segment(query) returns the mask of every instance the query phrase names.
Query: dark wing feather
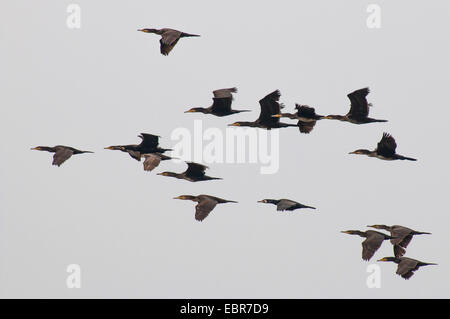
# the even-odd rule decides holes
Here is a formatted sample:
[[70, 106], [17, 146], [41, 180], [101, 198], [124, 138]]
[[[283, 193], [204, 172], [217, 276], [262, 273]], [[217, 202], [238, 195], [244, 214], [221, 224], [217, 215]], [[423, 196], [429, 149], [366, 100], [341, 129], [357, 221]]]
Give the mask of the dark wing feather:
[[413, 274], [413, 272], [416, 268], [418, 263], [416, 260], [408, 258], [402, 258], [402, 259], [398, 265], [396, 273], [406, 279], [409, 279]]
[[160, 41], [160, 48], [161, 54], [166, 55], [168, 55], [177, 43], [179, 40], [182, 33], [179, 31], [169, 29], [162, 34]]
[[187, 163], [188, 167], [186, 171], [186, 175], [191, 176], [193, 175], [198, 176], [200, 175], [201, 176], [205, 175], [205, 171], [208, 167], [204, 165], [197, 163], [191, 162], [189, 162]]
[[139, 136], [142, 140], [140, 144], [140, 146], [147, 148], [155, 148], [158, 146], [159, 142], [159, 136], [151, 134], [143, 133], [142, 132]]
[[347, 95], [351, 102], [351, 105], [350, 110], [348, 114], [350, 117], [363, 118], [367, 117], [369, 113], [369, 105], [366, 98], [370, 91], [369, 88], [364, 88], [355, 91]]
[[293, 207], [297, 205], [298, 204], [297, 202], [285, 199], [282, 199], [277, 205], [277, 211], [281, 211], [288, 210], [288, 209]]
[[279, 90], [275, 90], [275, 91], [269, 94], [265, 97], [259, 101], [261, 109], [261, 112], [257, 122], [264, 123], [275, 124], [279, 122], [280, 118], [272, 117], [272, 116], [280, 113], [281, 107], [279, 101], [281, 94]]
[[382, 236], [375, 234], [371, 234], [363, 241], [362, 245], [363, 249], [362, 254], [362, 258], [367, 261], [371, 259], [375, 253], [381, 246], [384, 239]]
[[230, 98], [218, 98], [214, 97], [213, 100], [212, 111], [213, 113], [217, 113], [230, 112], [231, 110], [232, 100], [231, 96]]
[[298, 121], [298, 123], [297, 124], [301, 133], [309, 134], [312, 131], [316, 124], [316, 121], [306, 122]]
[[213, 91], [213, 94], [215, 98], [233, 98], [232, 93], [236, 93], [237, 92], [237, 88], [235, 86], [234, 88], [230, 88], [220, 89]]
[[383, 133], [382, 139], [380, 141], [377, 146], [376, 150], [378, 154], [384, 156], [389, 157], [394, 155], [397, 146], [395, 140], [391, 135], [387, 133]]
[[166, 56], [169, 54], [177, 43], [179, 39], [178, 39], [170, 45], [169, 44], [165, 44], [161, 38], [160, 43], [160, 50], [161, 54], [162, 54]]
[[401, 278], [407, 279], [411, 278], [414, 274], [414, 273], [412, 270], [400, 276], [403, 277]]
[[406, 250], [399, 245], [397, 244], [396, 244], [393, 246], [394, 256], [398, 258], [403, 256], [406, 252]]
[[316, 114], [315, 111], [315, 109], [306, 105], [302, 105], [296, 104], [295, 108], [297, 109], [297, 115], [302, 117], [309, 118], [314, 118]]
[[55, 153], [53, 157], [53, 160], [52, 165], [57, 165], [58, 167], [72, 156], [74, 152], [73, 151], [73, 150], [66, 148], [59, 148]]
[[214, 200], [210, 198], [205, 197], [200, 200], [200, 201], [196, 206], [195, 219], [198, 221], [203, 221], [215, 207], [217, 205], [217, 201]]
[[151, 171], [155, 168], [160, 164], [161, 159], [160, 155], [156, 154], [146, 154], [148, 155], [144, 155], [145, 159], [143, 163], [144, 170], [147, 171]]
[[128, 154], [134, 159], [138, 161], [142, 160], [141, 159], [141, 153], [137, 151], [129, 150], [127, 150]]
[[413, 237], [413, 235], [409, 234], [411, 235], [408, 235], [398, 244], [402, 247], [406, 249]]
[[412, 230], [406, 227], [400, 226], [392, 226], [390, 232], [392, 237], [396, 237], [390, 240], [392, 244], [400, 244], [406, 236], [411, 235], [409, 234], [413, 231]]

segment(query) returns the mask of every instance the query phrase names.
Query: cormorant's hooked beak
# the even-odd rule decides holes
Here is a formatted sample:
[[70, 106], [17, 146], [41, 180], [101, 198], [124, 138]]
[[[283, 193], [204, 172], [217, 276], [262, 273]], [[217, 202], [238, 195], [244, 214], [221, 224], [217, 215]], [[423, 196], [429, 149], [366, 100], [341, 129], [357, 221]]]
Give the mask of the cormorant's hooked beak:
[[276, 115], [272, 115], [272, 117], [277, 118], [281, 118], [282, 117], [281, 114], [274, 114]]
[[107, 146], [109, 147], [106, 147], [103, 149], [114, 150], [114, 147], [112, 146]]
[[39, 147], [34, 147], [32, 148], [30, 149], [32, 150], [39, 150]]
[[148, 33], [148, 30], [146, 29], [137, 29], [137, 31]]
[[238, 123], [231, 123], [233, 124], [228, 124], [228, 126], [240, 126], [240, 124]]
[[267, 201], [265, 200], [260, 200], [256, 202], [260, 203], [267, 203]]
[[185, 113], [193, 113], [196, 111], [193, 109], [191, 109], [184, 112]]
[[191, 196], [187, 195], [181, 195], [173, 198], [174, 199], [187, 200], [191, 200]]
[[350, 234], [350, 232], [348, 231], [341, 231], [341, 233]]
[[387, 258], [383, 257], [385, 258], [383, 258], [376, 261], [382, 261], [383, 262], [388, 261]]

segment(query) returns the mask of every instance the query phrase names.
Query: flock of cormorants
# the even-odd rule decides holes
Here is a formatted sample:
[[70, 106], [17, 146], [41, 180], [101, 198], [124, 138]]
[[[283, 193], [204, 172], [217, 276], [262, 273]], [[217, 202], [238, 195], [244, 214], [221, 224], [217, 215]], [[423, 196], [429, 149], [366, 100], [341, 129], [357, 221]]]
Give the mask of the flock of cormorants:
[[[318, 120], [327, 119], [338, 120], [356, 124], [363, 124], [388, 121], [368, 117], [370, 104], [366, 101], [370, 88], [362, 88], [347, 95], [351, 103], [350, 109], [346, 115], [317, 115], [314, 108], [306, 105], [296, 104], [294, 113], [281, 113], [283, 106], [279, 101], [281, 95], [279, 90], [274, 91], [263, 98], [259, 102], [261, 108], [259, 117], [254, 122], [235, 122], [228, 125], [233, 126], [255, 127], [269, 130], [278, 128], [293, 127], [298, 127], [300, 132], [307, 134], [312, 131]], [[377, 261], [391, 262], [398, 263], [397, 274], [406, 279], [410, 278], [419, 267], [436, 264], [423, 262], [404, 256], [407, 247], [414, 235], [429, 234], [431, 233], [416, 231], [403, 226], [372, 225], [367, 227], [389, 231], [390, 235], [378, 231], [370, 230], [365, 231], [353, 230], [341, 231], [347, 234], [360, 236], [365, 238], [362, 244], [362, 259], [367, 261], [371, 259], [385, 240], [389, 240], [393, 246], [394, 257], [385, 257]], [[138, 135], [142, 140], [140, 144], [119, 145], [106, 147], [105, 149], [122, 151], [128, 153], [133, 159], [140, 161], [144, 157], [143, 166], [145, 171], [151, 171], [159, 165], [161, 161], [173, 159], [164, 153], [170, 149], [159, 147], [159, 136], [145, 133]], [[213, 91], [213, 103], [210, 107], [204, 108], [197, 107], [189, 109], [184, 113], [192, 113], [197, 112], [222, 117], [244, 112], [251, 110], [232, 110], [233, 93], [237, 93], [237, 88], [226, 88]], [[396, 154], [396, 140], [388, 133], [384, 133], [375, 150], [358, 149], [349, 154], [359, 154], [384, 160], [405, 160], [416, 161], [416, 159]], [[195, 219], [202, 222], [218, 204], [238, 202], [204, 194], [198, 196], [186, 195], [181, 195], [173, 199], [188, 200], [197, 202], [195, 209]], [[160, 54], [167, 56], [182, 37], [198, 37], [199, 35], [191, 34], [168, 28], [161, 29], [138, 29], [138, 31], [161, 35], [160, 44]], [[187, 162], [188, 167], [183, 173], [165, 172], [156, 174], [194, 182], [223, 179], [205, 175], [205, 171], [208, 167], [199, 163]], [[53, 165], [60, 166], [73, 155], [93, 152], [83, 151], [68, 146], [58, 145], [54, 147], [40, 146], [31, 149], [56, 153], [53, 157]], [[259, 203], [273, 204], [277, 206], [277, 211], [291, 211], [303, 208], [316, 209], [289, 199], [262, 199]], [[293, 124], [280, 122], [280, 118], [286, 118], [298, 121], [297, 124]]]

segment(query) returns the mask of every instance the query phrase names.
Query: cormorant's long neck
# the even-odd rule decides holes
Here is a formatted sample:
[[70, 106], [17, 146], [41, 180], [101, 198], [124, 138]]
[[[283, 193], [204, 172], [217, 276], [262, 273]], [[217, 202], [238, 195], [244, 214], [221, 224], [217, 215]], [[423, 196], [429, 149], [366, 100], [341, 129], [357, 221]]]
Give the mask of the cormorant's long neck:
[[290, 113], [282, 113], [281, 112], [280, 117], [290, 118], [291, 119], [295, 119], [300, 115], [297, 113], [292, 114]]
[[198, 197], [190, 195], [184, 195], [184, 198], [182, 199], [194, 201], [197, 202], [199, 201]]
[[386, 261], [390, 261], [398, 264], [399, 263], [402, 261], [398, 258], [396, 257], [388, 257], [387, 256]]
[[55, 147], [41, 146], [39, 146], [39, 150], [43, 151], [54, 152], [56, 151]]
[[372, 156], [376, 154], [376, 151], [372, 151], [365, 149], [360, 149], [359, 151], [358, 149], [356, 154], [371, 156]]
[[347, 231], [347, 234], [353, 235], [357, 235], [361, 237], [367, 237], [367, 236], [366, 232], [364, 232], [356, 230], [350, 230], [352, 231]]
[[148, 33], [152, 33], [160, 35], [163, 33], [162, 30], [158, 29], [147, 29], [146, 33], [147, 32]]
[[267, 199], [266, 198], [266, 202], [272, 204], [277, 205], [280, 201], [281, 200]]
[[185, 112], [186, 113], [200, 113], [207, 114], [212, 112], [211, 107], [207, 108], [199, 107], [194, 107], [196, 108], [191, 108], [191, 109]]
[[183, 173], [166, 172], [165, 172], [165, 176], [167, 176], [177, 178], [182, 178], [184, 177]]
[[250, 127], [254, 127], [258, 125], [254, 122], [238, 122], [240, 125], [238, 126]]
[[211, 113], [211, 108], [204, 108], [200, 107], [195, 109], [197, 113], [198, 112], [205, 114]]
[[326, 119], [339, 120], [344, 121], [348, 119], [344, 116], [340, 115], [329, 115], [324, 118]]
[[137, 146], [138, 145], [114, 145], [112, 146], [107, 147], [104, 149], [113, 150], [118, 150], [123, 152], [127, 152], [129, 150], [135, 150]]
[[377, 225], [377, 228], [382, 229], [389, 231], [392, 231], [392, 227], [385, 225]]

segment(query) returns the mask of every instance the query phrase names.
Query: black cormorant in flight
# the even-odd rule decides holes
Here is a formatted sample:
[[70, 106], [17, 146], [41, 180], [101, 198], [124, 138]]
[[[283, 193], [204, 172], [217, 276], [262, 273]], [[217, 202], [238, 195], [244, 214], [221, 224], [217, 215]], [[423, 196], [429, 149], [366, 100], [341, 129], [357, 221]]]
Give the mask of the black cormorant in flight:
[[200, 113], [209, 114], [221, 117], [243, 112], [249, 112], [249, 110], [234, 110], [231, 108], [233, 97], [232, 93], [236, 93], [238, 88], [229, 88], [221, 89], [213, 91], [213, 103], [210, 107], [206, 108], [196, 107], [189, 110], [184, 113], [193, 113], [197, 112]]
[[324, 118], [327, 119], [332, 119], [349, 122], [355, 124], [363, 124], [377, 122], [387, 122], [387, 120], [382, 120], [370, 118], [368, 117], [370, 104], [367, 101], [366, 96], [370, 93], [369, 88], [364, 88], [355, 91], [347, 95], [351, 102], [350, 110], [345, 116], [339, 115], [329, 115]]
[[180, 31], [168, 28], [158, 29], [153, 29], [146, 28], [142, 29], [138, 29], [138, 31], [148, 33], [152, 33], [156, 34], [161, 35], [160, 44], [160, 50], [161, 54], [167, 56], [178, 42], [180, 38], [189, 37], [199, 37], [199, 35], [194, 34], [190, 34]]
[[33, 150], [46, 151], [54, 153], [52, 165], [57, 165], [58, 167], [67, 160], [73, 155], [87, 153], [94, 153], [90, 151], [82, 151], [68, 146], [58, 145], [53, 147], [43, 146], [38, 146], [31, 149]]

